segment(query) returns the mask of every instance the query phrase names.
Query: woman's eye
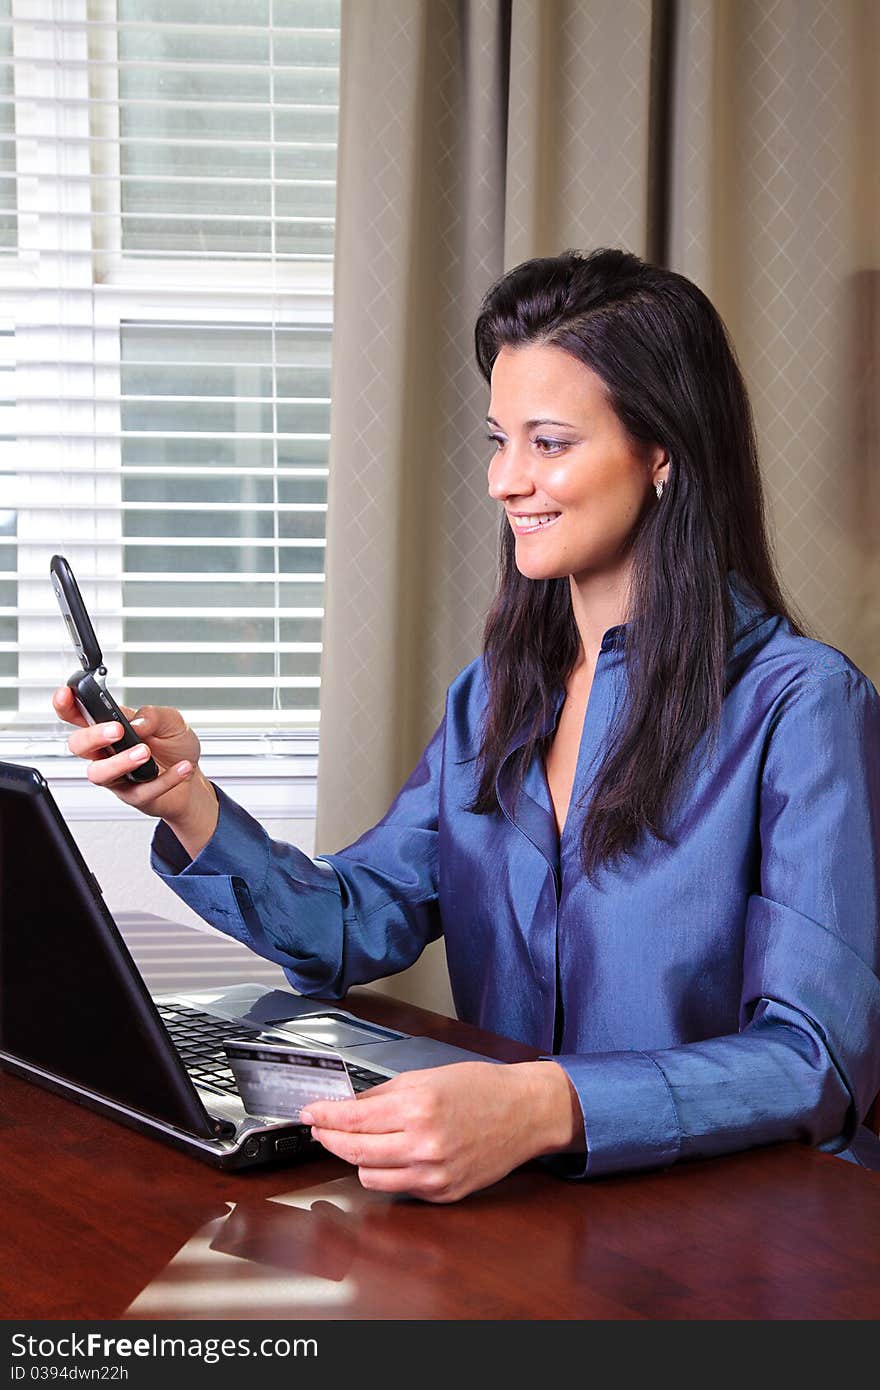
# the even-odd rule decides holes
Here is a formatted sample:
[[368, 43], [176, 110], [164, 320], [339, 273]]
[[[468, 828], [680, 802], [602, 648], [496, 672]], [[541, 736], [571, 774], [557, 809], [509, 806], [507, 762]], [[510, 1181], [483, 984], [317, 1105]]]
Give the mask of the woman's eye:
[[[569, 441], [554, 440], [543, 437], [536, 437], [533, 442], [540, 452], [549, 456], [554, 456], [569, 446]], [[504, 438], [496, 434], [488, 434], [484, 437], [496, 444], [496, 451], [501, 449], [505, 442]]]

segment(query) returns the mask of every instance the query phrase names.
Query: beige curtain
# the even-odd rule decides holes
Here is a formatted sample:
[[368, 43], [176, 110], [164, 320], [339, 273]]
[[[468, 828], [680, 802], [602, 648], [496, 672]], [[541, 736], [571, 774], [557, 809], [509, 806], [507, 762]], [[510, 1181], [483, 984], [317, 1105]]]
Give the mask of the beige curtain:
[[[880, 492], [877, 359], [880, 342], [880, 103], [873, 71], [880, 48], [880, 7], [875, 0], [445, 0], [343, 0], [343, 19], [333, 384], [317, 851], [326, 853], [348, 844], [383, 815], [442, 714], [445, 686], [479, 650], [482, 625], [494, 586], [499, 515], [486, 496], [485, 387], [473, 362], [472, 329], [481, 296], [497, 274], [531, 256], [612, 244], [663, 262], [695, 279], [717, 305], [730, 328], [754, 401], [779, 571], [795, 604], [827, 641], [842, 648], [880, 684]], [[440, 943], [411, 970], [387, 982], [390, 992], [445, 1012], [451, 1008]]]

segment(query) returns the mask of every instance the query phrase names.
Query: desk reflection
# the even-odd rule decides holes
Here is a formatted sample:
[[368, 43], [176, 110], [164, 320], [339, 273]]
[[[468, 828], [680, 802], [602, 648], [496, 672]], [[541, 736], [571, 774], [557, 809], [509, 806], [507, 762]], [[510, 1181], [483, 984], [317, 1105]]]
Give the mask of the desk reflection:
[[[336, 1318], [428, 1318], [448, 1315], [450, 1289], [470, 1282], [462, 1266], [462, 1250], [470, 1250], [482, 1274], [507, 1282], [511, 1271], [501, 1249], [480, 1243], [481, 1213], [488, 1217], [499, 1200], [517, 1205], [513, 1187], [526, 1184], [519, 1196], [524, 1216], [530, 1211], [528, 1175], [524, 1174], [457, 1207], [437, 1206], [365, 1191], [354, 1176], [266, 1198], [250, 1198], [228, 1204], [227, 1214], [204, 1223], [124, 1312], [123, 1318], [175, 1319]], [[573, 1273], [584, 1236], [583, 1223], [568, 1210], [551, 1223], [557, 1278], [561, 1254]], [[494, 1297], [474, 1291], [473, 1309], [465, 1316], [497, 1316]], [[531, 1220], [524, 1221], [523, 1238], [535, 1240], [541, 1228], [532, 1193]], [[523, 1316], [532, 1316], [541, 1276], [538, 1271], [535, 1288], [523, 1291]]]
[[[133, 1319], [553, 1319], [780, 1318], [876, 1316], [880, 1210], [874, 1177], [830, 1156], [784, 1146], [642, 1175], [568, 1185], [531, 1165], [457, 1204], [437, 1205], [365, 1191], [354, 1174], [288, 1189], [286, 1177], [264, 1197], [232, 1184], [223, 1215], [201, 1209], [198, 1228], [121, 1315]], [[870, 1241], [871, 1259], [854, 1265], [850, 1255], [860, 1240]], [[815, 1232], [825, 1232], [819, 1256]]]

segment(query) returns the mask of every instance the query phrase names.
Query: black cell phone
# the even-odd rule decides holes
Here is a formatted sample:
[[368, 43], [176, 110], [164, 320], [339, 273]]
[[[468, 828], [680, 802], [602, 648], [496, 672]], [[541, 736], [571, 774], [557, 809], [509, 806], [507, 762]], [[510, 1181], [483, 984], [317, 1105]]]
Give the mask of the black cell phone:
[[[54, 590], [71, 639], [83, 669], [74, 673], [66, 682], [74, 694], [78, 707], [89, 723], [118, 722], [123, 730], [123, 737], [110, 745], [114, 752], [122, 752], [143, 743], [105, 686], [104, 679], [107, 673], [98, 641], [71, 567], [63, 556], [54, 555], [50, 563], [50, 573]], [[159, 767], [152, 757], [125, 774], [128, 780], [139, 783], [154, 780], [159, 774]]]

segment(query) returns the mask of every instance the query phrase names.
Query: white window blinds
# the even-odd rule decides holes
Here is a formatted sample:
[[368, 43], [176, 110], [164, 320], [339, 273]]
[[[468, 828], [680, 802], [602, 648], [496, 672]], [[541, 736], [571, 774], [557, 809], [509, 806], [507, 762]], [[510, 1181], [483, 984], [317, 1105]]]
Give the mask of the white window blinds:
[[48, 579], [49, 559], [58, 550], [71, 560], [102, 644], [113, 692], [125, 704], [175, 703], [197, 726], [268, 731], [317, 724], [327, 475], [339, 45], [339, 0], [11, 0], [0, 0], [0, 701], [0, 728], [52, 731], [51, 692], [76, 666]]
[[12, 41], [10, 0], [0, 0], [0, 256], [14, 253], [17, 239], [15, 169], [15, 133], [12, 70]]

